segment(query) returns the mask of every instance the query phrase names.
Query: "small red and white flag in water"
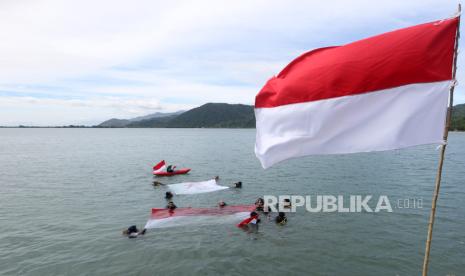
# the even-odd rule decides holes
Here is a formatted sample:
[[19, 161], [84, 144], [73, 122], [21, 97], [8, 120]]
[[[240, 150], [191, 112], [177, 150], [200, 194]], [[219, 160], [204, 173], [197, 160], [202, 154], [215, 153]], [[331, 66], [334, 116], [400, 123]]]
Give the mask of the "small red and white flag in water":
[[162, 172], [162, 171], [166, 171], [166, 169], [165, 160], [163, 160], [157, 164], [153, 167], [153, 173]]
[[454, 47], [457, 34], [458, 17], [419, 25], [386, 33], [342, 46], [321, 48], [305, 53], [293, 61], [276, 76], [269, 80], [256, 97], [255, 106], [256, 124], [257, 130], [255, 152], [263, 167], [267, 168], [281, 161], [291, 158], [316, 154], [333, 154], [389, 150], [424, 144], [443, 143], [443, 137], [450, 86], [454, 85], [453, 72]]
[[211, 208], [177, 208], [173, 210], [153, 208], [151, 216], [145, 226], [146, 229], [155, 228], [160, 228], [191, 225], [203, 225], [227, 223], [237, 223], [249, 217], [251, 212], [255, 209], [255, 205], [240, 205], [238, 206], [230, 206]]

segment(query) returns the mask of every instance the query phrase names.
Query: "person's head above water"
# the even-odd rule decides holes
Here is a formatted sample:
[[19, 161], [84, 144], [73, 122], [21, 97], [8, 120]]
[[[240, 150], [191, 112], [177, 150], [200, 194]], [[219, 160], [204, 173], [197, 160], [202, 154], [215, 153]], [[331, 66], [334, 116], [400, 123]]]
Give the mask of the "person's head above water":
[[172, 202], [174, 201], [170, 201], [167, 205], [166, 208], [171, 209], [169, 210], [173, 210], [177, 208], [177, 206]]
[[242, 188], [242, 182], [240, 181], [235, 183], [234, 182], [235, 188]]
[[223, 201], [219, 201], [218, 204], [219, 207], [225, 207], [227, 204]]
[[256, 209], [257, 208], [260, 210], [258, 211], [262, 211], [262, 210], [264, 206], [264, 202], [263, 198], [258, 198], [255, 202]]
[[171, 199], [173, 196], [174, 195], [170, 192], [168, 190], [165, 194], [165, 198], [167, 199]]
[[255, 202], [256, 211], [264, 211], [264, 202], [263, 198], [258, 198]]
[[127, 236], [129, 238], [135, 238], [140, 235], [144, 235], [146, 231], [145, 227], [142, 231], [140, 231], [138, 230], [136, 226], [137, 225], [133, 225], [127, 228], [128, 229], [123, 230], [123, 235]]
[[139, 232], [139, 231], [136, 226], [137, 225], [133, 225], [129, 227], [128, 227], [127, 231], [129, 234], [132, 233]]
[[285, 200], [284, 198], [283, 206], [284, 208], [288, 208], [291, 207], [291, 203], [290, 199], [286, 198]]
[[286, 222], [287, 224], [287, 218], [284, 212], [279, 212], [277, 218], [276, 216], [275, 221], [277, 224], [284, 225]]

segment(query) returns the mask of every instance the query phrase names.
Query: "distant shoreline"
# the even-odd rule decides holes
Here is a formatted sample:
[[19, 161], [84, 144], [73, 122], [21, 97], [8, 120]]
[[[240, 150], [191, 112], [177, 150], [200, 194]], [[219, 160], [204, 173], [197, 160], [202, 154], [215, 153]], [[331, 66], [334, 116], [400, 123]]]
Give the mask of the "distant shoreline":
[[[254, 112], [254, 106], [241, 104], [215, 103], [207, 103], [203, 105], [186, 111], [181, 111], [170, 113], [164, 113], [158, 112], [138, 117], [126, 119], [121, 119], [113, 118], [94, 125], [74, 124], [59, 126], [38, 126], [22, 124], [15, 126], [0, 126], [0, 128], [157, 128], [162, 129], [177, 128], [181, 129], [188, 128], [228, 129], [254, 129], [256, 125], [256, 120]], [[465, 132], [465, 104], [454, 105], [449, 131], [454, 132]]]
[[[254, 129], [256, 125], [256, 120], [254, 112], [254, 106], [250, 105], [219, 103], [208, 103], [201, 106], [185, 111], [180, 111], [172, 113], [164, 113], [158, 112], [139, 117], [124, 119], [113, 118], [94, 125], [73, 124], [58, 126], [36, 126], [32, 125], [4, 126], [0, 126], [0, 128], [97, 128], [101, 129], [106, 128], [154, 128], [163, 129], [176, 128], [180, 129], [197, 128], [220, 129]], [[454, 132], [465, 132], [465, 104], [454, 105], [449, 131]]]
[[71, 128], [78, 128], [99, 129], [255, 129], [255, 127], [112, 127], [92, 126], [0, 126], [0, 128], [14, 128], [23, 129], [40, 128], [49, 129], [54, 128], [52, 129]]
[[[254, 127], [113, 127], [91, 126], [74, 126], [69, 126], [0, 126], [0, 129], [4, 128], [15, 129], [38, 129], [36, 128], [45, 129], [73, 129], [77, 128], [96, 129], [257, 129]], [[449, 130], [449, 132], [465, 132], [465, 130]]]

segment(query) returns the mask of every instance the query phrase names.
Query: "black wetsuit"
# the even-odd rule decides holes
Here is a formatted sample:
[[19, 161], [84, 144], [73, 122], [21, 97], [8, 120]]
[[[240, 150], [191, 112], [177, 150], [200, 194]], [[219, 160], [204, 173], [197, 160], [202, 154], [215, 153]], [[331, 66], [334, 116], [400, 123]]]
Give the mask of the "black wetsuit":
[[137, 225], [133, 225], [131, 226], [127, 229], [128, 233], [128, 235], [132, 234], [133, 233], [138, 233], [139, 231], [136, 226]]
[[287, 224], [287, 217], [283, 216], [277, 216], [275, 220], [277, 224], [284, 225], [286, 222]]

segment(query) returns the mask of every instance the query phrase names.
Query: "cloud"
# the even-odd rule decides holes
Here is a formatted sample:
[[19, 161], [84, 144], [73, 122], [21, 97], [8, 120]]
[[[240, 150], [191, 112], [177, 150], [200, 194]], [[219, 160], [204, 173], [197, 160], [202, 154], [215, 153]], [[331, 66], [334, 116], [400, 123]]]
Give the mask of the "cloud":
[[[73, 123], [75, 114], [85, 113], [86, 120], [95, 121], [108, 116], [125, 117], [159, 108], [169, 110], [175, 108], [177, 102], [187, 106], [195, 106], [207, 102], [253, 103], [254, 97], [264, 82], [302, 52], [318, 47], [341, 44], [390, 30], [449, 16], [456, 10], [456, 1], [415, 0], [411, 1], [312, 1], [198, 1], [102, 0], [98, 1], [28, 0], [22, 1], [4, 0], [0, 5], [0, 103], [8, 102], [9, 109], [0, 110], [0, 125], [20, 121], [25, 117], [12, 107], [15, 103], [22, 114], [30, 115], [30, 121], [51, 124], [60, 122]], [[459, 87], [456, 100], [465, 101]], [[460, 68], [458, 75], [464, 75]]]

